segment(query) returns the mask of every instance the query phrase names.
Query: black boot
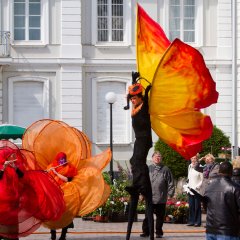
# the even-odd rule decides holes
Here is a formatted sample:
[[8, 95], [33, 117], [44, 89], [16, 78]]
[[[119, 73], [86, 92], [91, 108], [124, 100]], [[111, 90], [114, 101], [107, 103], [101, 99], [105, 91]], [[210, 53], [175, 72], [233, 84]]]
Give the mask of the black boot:
[[51, 240], [56, 240], [56, 230], [51, 230]]
[[18, 168], [16, 168], [16, 172], [19, 178], [22, 178], [24, 175], [24, 173]]
[[[2, 170], [0, 170], [0, 181], [3, 177], [4, 171]], [[0, 235], [0, 237], [1, 237], [1, 236]]]
[[68, 228], [69, 227], [66, 227], [62, 229], [61, 235], [59, 239], [60, 240], [66, 240], [66, 236]]
[[126, 240], [130, 240], [131, 233], [132, 227], [134, 221], [134, 217], [136, 213], [137, 209], [138, 200], [139, 198], [139, 194], [134, 192], [134, 194], [131, 194], [130, 205], [129, 205], [128, 222], [127, 231]]

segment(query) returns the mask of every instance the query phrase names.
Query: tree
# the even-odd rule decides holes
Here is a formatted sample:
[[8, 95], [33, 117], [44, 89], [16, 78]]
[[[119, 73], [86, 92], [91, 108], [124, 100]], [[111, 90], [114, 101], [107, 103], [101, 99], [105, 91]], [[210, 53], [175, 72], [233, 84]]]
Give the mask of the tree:
[[214, 156], [218, 156], [218, 153], [222, 152], [222, 147], [231, 147], [231, 144], [228, 136], [226, 136], [224, 132], [220, 129], [215, 126], [214, 126], [212, 135], [210, 136], [212, 137], [203, 142], [203, 149], [200, 154], [202, 156], [207, 155], [205, 154], [210, 153], [214, 155]]

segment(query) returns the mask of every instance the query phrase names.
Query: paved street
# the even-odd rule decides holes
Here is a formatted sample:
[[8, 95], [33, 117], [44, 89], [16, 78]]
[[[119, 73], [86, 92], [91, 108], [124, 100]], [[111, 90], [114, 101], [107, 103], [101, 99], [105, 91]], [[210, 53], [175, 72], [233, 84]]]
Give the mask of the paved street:
[[[125, 238], [127, 226], [127, 222], [119, 223], [99, 223], [91, 221], [84, 221], [80, 218], [76, 218], [74, 221], [75, 228], [70, 230], [67, 236], [67, 240], [77, 240], [75, 239], [87, 240], [91, 239], [98, 240], [124, 240]], [[189, 227], [184, 224], [170, 224], [164, 223], [164, 239], [181, 240], [193, 240], [191, 239], [201, 240], [205, 239], [205, 227]], [[20, 238], [23, 240], [46, 240], [50, 239], [50, 234], [48, 229], [42, 227], [33, 234], [25, 238]], [[139, 215], [138, 222], [134, 222], [132, 231], [131, 240], [149, 239], [147, 238], [140, 238], [141, 228], [142, 225], [143, 215]], [[205, 225], [205, 221], [203, 219], [203, 225]], [[58, 237], [60, 234], [58, 232]], [[202, 217], [205, 219], [205, 216]]]

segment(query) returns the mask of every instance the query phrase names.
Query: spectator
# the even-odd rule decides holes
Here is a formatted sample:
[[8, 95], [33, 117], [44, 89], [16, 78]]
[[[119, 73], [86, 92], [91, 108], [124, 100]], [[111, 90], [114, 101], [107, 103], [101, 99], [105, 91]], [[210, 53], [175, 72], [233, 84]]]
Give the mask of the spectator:
[[[160, 153], [160, 152], [157, 151], [153, 153], [152, 158], [153, 164], [149, 166], [149, 172], [152, 189], [152, 194], [153, 208], [154, 212], [156, 215], [156, 238], [162, 238], [163, 234], [163, 230], [162, 229], [164, 220], [166, 204], [168, 196], [169, 197], [173, 197], [175, 189], [174, 184], [174, 182], [172, 174], [169, 168], [168, 167], [163, 165], [162, 161], [162, 157]], [[145, 214], [145, 218], [143, 222], [142, 228], [143, 232], [140, 236], [143, 237], [148, 237], [149, 235], [148, 220], [147, 214]]]
[[207, 207], [206, 230], [206, 240], [239, 240], [240, 238], [240, 189], [231, 179], [233, 168], [230, 162], [224, 162], [220, 164], [219, 172], [219, 176], [211, 180], [211, 184], [207, 185], [206, 190], [204, 196], [198, 194], [194, 189], [189, 189], [194, 192], [205, 203]]
[[194, 168], [195, 170], [203, 173], [203, 179], [202, 184], [200, 190], [200, 194], [204, 196], [205, 190], [211, 179], [217, 176], [218, 176], [219, 168], [219, 163], [215, 162], [215, 159], [213, 155], [209, 153], [204, 157], [201, 159], [205, 160], [205, 165], [203, 166], [200, 165], [200, 163], [196, 164], [195, 168]]
[[233, 173], [232, 180], [237, 184], [240, 186], [240, 156], [236, 156], [236, 158], [232, 161], [233, 169]]
[[[201, 226], [201, 202], [197, 196], [190, 191], [188, 191], [189, 212], [189, 214], [188, 222], [187, 226], [193, 226], [197, 227]], [[196, 155], [191, 158], [191, 162], [188, 168], [188, 186], [198, 192], [200, 191], [200, 188], [202, 184], [203, 179], [203, 175], [202, 173], [195, 170], [194, 168], [198, 163], [199, 158], [198, 155]]]

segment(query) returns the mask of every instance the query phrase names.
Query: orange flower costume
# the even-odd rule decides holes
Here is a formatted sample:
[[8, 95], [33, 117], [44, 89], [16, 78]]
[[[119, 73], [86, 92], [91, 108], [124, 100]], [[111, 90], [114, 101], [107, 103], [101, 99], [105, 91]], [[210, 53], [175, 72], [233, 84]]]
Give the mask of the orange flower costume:
[[[56, 229], [63, 228], [69, 225], [76, 216], [83, 216], [93, 211], [104, 203], [110, 194], [110, 188], [105, 182], [102, 175], [103, 168], [108, 164], [111, 159], [111, 151], [108, 149], [101, 153], [95, 156], [91, 156], [91, 144], [85, 134], [61, 121], [47, 119], [43, 119], [32, 124], [25, 132], [22, 143], [23, 148], [32, 151], [42, 169], [49, 169], [54, 167], [57, 172], [66, 177], [72, 178], [72, 181], [63, 183], [62, 181], [55, 176], [53, 176], [60, 185], [64, 195], [64, 199], [66, 206], [65, 211], [59, 220], [55, 221], [49, 221], [44, 223], [45, 226], [51, 229]], [[66, 153], [68, 164], [60, 166], [58, 160], [61, 156], [56, 156], [59, 152]], [[55, 159], [54, 163], [51, 159]]]

